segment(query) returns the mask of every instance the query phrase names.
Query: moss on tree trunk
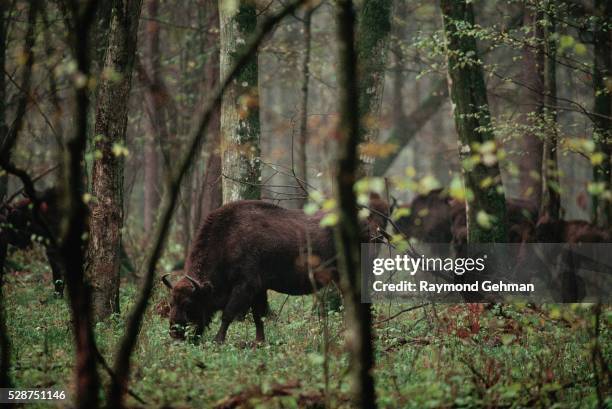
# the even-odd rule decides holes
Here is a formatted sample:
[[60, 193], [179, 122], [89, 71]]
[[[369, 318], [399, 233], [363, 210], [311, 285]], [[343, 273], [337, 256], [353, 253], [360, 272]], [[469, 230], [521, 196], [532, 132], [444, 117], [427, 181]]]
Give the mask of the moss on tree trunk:
[[544, 70], [543, 74], [544, 86], [544, 99], [543, 118], [545, 131], [544, 136], [542, 168], [542, 194], [540, 210], [540, 215], [546, 214], [554, 220], [558, 220], [561, 215], [561, 204], [558, 161], [557, 157], [558, 151], [557, 112], [556, 59], [557, 49], [556, 45], [557, 41], [554, 2], [544, 1], [543, 6], [548, 17], [547, 23], [544, 27], [543, 39], [544, 49]]
[[[356, 39], [356, 44], [358, 59], [358, 74], [359, 80], [358, 85], [359, 97], [358, 106], [360, 118], [359, 131], [359, 142], [377, 141], [380, 127], [379, 119], [384, 85], [389, 37], [391, 30], [391, 15], [393, 7], [393, 0], [364, 0], [359, 13], [359, 24]], [[363, 171], [367, 174], [371, 174], [371, 158], [362, 157]]]
[[494, 141], [482, 67], [478, 57], [478, 52], [475, 38], [466, 32], [474, 23], [472, 4], [464, 0], [441, 0], [447, 48], [449, 90], [453, 106], [455, 124], [460, 142], [459, 152], [463, 165], [463, 172], [466, 190], [468, 191], [467, 216], [468, 241], [473, 243], [500, 242], [507, 242], [506, 204], [500, 172], [497, 162], [488, 165], [482, 160], [472, 166], [466, 166], [468, 162], [477, 152], [477, 148], [485, 143]]
[[[222, 187], [223, 203], [244, 199], [259, 199], [261, 195], [260, 130], [258, 78], [258, 68], [257, 55], [254, 55], [244, 67], [223, 96], [221, 111], [221, 145], [223, 182]], [[229, 10], [220, 3], [220, 39], [221, 43], [220, 62], [221, 79], [225, 77], [246, 45], [246, 41], [255, 30], [257, 23], [257, 12], [254, 2], [242, 0], [235, 12]]]

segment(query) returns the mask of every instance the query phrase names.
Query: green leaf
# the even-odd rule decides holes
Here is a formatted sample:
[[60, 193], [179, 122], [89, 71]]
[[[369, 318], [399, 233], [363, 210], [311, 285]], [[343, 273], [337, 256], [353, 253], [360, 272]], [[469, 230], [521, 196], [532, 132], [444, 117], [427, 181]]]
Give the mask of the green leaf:
[[339, 219], [338, 215], [335, 213], [329, 213], [322, 218], [320, 222], [320, 226], [323, 227], [328, 227], [335, 226], [337, 223]]
[[303, 210], [305, 214], [311, 216], [315, 214], [319, 209], [319, 207], [316, 203], [312, 202], [309, 202], [304, 205]]
[[411, 213], [411, 209], [408, 207], [399, 207], [401, 208], [396, 208], [391, 216], [391, 219], [395, 221], [403, 217], [409, 217]]
[[477, 223], [483, 228], [488, 230], [492, 228], [492, 216], [488, 214], [485, 211], [481, 210], [477, 213], [476, 219]]

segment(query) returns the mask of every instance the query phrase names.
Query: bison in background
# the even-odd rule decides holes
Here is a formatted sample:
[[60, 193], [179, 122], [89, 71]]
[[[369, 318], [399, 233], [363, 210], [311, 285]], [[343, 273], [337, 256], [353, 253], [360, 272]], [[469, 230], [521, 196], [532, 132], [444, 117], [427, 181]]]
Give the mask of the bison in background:
[[[452, 199], [441, 189], [435, 189], [426, 194], [416, 196], [408, 207], [412, 210], [410, 215], [399, 219], [397, 224], [403, 234], [410, 238], [414, 238], [424, 243], [451, 243], [456, 254], [463, 254], [467, 240], [467, 227], [465, 203]], [[534, 226], [538, 211], [527, 201], [516, 199], [508, 199], [507, 205], [509, 228], [509, 243], [519, 243], [530, 240], [533, 236]]]
[[[172, 290], [169, 316], [171, 337], [181, 339], [185, 337], [185, 326], [194, 323], [197, 335], [201, 335], [217, 311], [222, 311], [221, 324], [214, 340], [219, 343], [224, 342], [228, 328], [234, 319], [244, 316], [250, 309], [256, 326], [256, 341], [263, 342], [265, 338], [262, 318], [268, 311], [267, 289], [290, 295], [304, 295], [339, 279], [335, 261], [336, 255], [333, 229], [319, 226], [322, 215], [308, 216], [301, 210], [286, 209], [264, 201], [239, 201], [225, 205], [211, 213], [200, 228], [190, 250], [184, 270], [184, 277], [172, 286], [165, 275], [162, 280]], [[366, 242], [379, 235], [386, 219], [387, 204], [378, 197], [373, 197], [370, 206], [375, 210], [362, 224], [361, 241]]]
[[[37, 221], [34, 215], [34, 201], [28, 197], [15, 203], [5, 204], [0, 211], [0, 243], [4, 248], [3, 252], [6, 256], [6, 246], [10, 245], [23, 250], [30, 248], [35, 240], [41, 241], [45, 248], [46, 255], [51, 267], [55, 294], [62, 297], [64, 286], [60, 255], [49, 244], [49, 235], [47, 229]], [[59, 233], [59, 213], [57, 192], [55, 188], [48, 188], [38, 194], [39, 207], [38, 211], [47, 227], [56, 238]], [[4, 259], [2, 259], [2, 267], [4, 267]]]
[[401, 208], [410, 208], [410, 215], [399, 218], [396, 223], [401, 232], [410, 238], [414, 238], [424, 243], [450, 243], [452, 239], [451, 227], [452, 223], [452, 200], [444, 193], [442, 189], [437, 189], [429, 192], [429, 193], [416, 196], [409, 205], [402, 205]]
[[[535, 224], [537, 216], [537, 209], [528, 201], [511, 198], [506, 201], [508, 224], [508, 243], [521, 243], [533, 241]], [[467, 223], [465, 203], [455, 201], [452, 206], [452, 225], [451, 227], [453, 248], [456, 254], [465, 254], [465, 250], [467, 245]]]
[[[57, 239], [60, 234], [61, 211], [58, 192], [55, 187], [51, 187], [37, 194], [39, 206], [38, 212], [47, 228], [37, 221], [34, 212], [34, 201], [30, 198], [26, 198], [14, 203], [4, 204], [0, 210], [0, 254], [6, 254], [6, 248], [9, 244], [23, 251], [32, 247], [34, 240], [40, 241], [44, 245], [46, 255], [51, 268], [55, 293], [61, 297], [64, 289], [63, 275], [63, 268], [61, 264], [61, 257], [55, 248], [50, 245], [49, 231]], [[121, 267], [123, 271], [135, 272], [123, 245], [120, 247]], [[0, 261], [4, 267], [4, 258], [0, 258]]]
[[612, 241], [612, 233], [585, 221], [579, 220], [554, 220], [548, 215], [544, 215], [539, 219], [535, 229], [535, 241], [545, 243], [604, 243]]

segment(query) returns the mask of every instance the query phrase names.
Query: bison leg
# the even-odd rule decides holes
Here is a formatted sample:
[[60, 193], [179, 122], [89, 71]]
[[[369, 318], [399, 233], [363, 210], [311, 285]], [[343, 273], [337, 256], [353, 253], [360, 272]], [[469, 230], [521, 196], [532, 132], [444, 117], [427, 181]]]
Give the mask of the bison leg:
[[268, 311], [268, 306], [267, 293], [264, 291], [256, 296], [252, 308], [253, 317], [256, 329], [256, 337], [255, 341], [259, 343], [264, 343], [265, 339], [264, 327], [262, 319], [263, 316], [267, 315]]
[[253, 303], [254, 296], [257, 292], [250, 284], [243, 284], [238, 286], [234, 287], [230, 295], [229, 300], [224, 309], [222, 315], [222, 320], [221, 325], [215, 339], [216, 343], [223, 343], [225, 340], [227, 331], [232, 321], [237, 317], [246, 314], [246, 313]]
[[224, 316], [222, 319], [221, 325], [214, 339], [216, 343], [221, 344], [225, 342], [226, 334], [228, 329], [231, 322], [231, 321], [226, 320]]
[[46, 253], [52, 272], [52, 277], [55, 293], [57, 297], [63, 297], [64, 285], [64, 281], [63, 272], [60, 261], [60, 257], [55, 250], [46, 247]]

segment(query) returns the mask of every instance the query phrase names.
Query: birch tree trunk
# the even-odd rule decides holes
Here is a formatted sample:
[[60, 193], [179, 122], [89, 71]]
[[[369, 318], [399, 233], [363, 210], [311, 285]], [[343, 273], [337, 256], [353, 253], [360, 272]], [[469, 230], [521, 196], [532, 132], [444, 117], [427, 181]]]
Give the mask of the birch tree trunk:
[[123, 164], [126, 134], [128, 105], [137, 39], [137, 32], [142, 0], [126, 0], [114, 2], [112, 11], [107, 50], [105, 55], [104, 70], [105, 74], [101, 80], [97, 99], [94, 134], [94, 143], [97, 153], [92, 172], [92, 190], [93, 198], [91, 208], [87, 274], [93, 289], [93, 300], [94, 320], [102, 320], [119, 310], [119, 284], [120, 250], [123, 222]]
[[340, 217], [335, 233], [342, 292], [346, 310], [346, 345], [350, 355], [350, 373], [355, 407], [364, 408], [376, 408], [376, 399], [372, 371], [374, 364], [370, 304], [361, 303], [361, 282], [359, 226], [354, 188], [358, 166], [357, 148], [359, 141], [359, 122], [357, 76], [356, 68], [357, 57], [353, 42], [355, 17], [352, 0], [337, 0], [337, 11], [339, 55], [338, 74], [340, 123], [337, 131], [338, 139], [337, 196]]
[[[257, 55], [254, 55], [240, 71], [238, 76], [224, 94], [221, 109], [221, 144], [223, 184], [222, 182], [223, 204], [244, 199], [259, 199], [261, 195], [260, 133], [258, 75]], [[220, 70], [221, 78], [225, 77], [244, 48], [249, 37], [255, 30], [257, 23], [257, 12], [254, 2], [246, 0], [239, 0], [237, 10], [228, 10], [221, 0], [219, 4], [220, 24]]]
[[507, 242], [506, 206], [500, 172], [497, 161], [488, 164], [481, 160], [473, 166], [466, 166], [467, 162], [485, 142], [495, 142], [493, 134], [484, 78], [475, 38], [463, 31], [474, 25], [474, 19], [472, 5], [468, 0], [440, 0], [447, 46], [448, 75], [449, 89], [453, 107], [455, 124], [460, 142], [459, 154], [462, 162], [465, 187], [469, 194], [466, 208], [467, 216], [468, 242], [478, 243], [497, 242]]
[[594, 31], [594, 69], [593, 74], [595, 126], [594, 133], [594, 138], [596, 145], [596, 150], [602, 154], [601, 162], [594, 166], [594, 181], [601, 184], [602, 193], [593, 198], [593, 221], [601, 227], [611, 226], [612, 220], [612, 174], [611, 170], [612, 164], [612, 113], [612, 55], [611, 51], [612, 37], [612, 2], [608, 0], [595, 0], [594, 11], [596, 19], [596, 27]]

